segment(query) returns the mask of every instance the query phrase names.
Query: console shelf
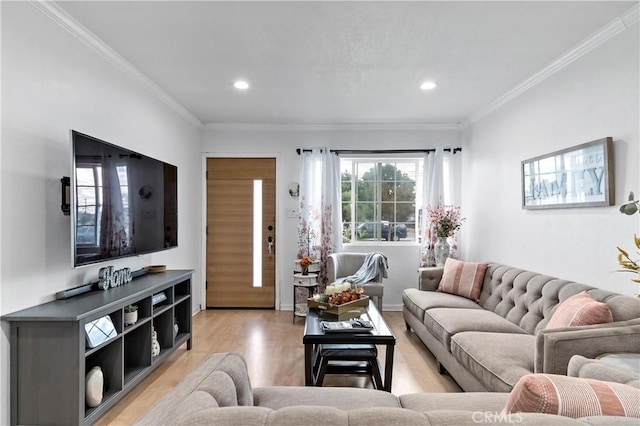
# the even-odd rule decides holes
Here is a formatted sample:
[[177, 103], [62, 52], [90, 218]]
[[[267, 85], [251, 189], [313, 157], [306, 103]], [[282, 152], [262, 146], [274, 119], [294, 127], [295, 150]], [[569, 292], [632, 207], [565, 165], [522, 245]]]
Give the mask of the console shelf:
[[[128, 284], [105, 291], [96, 291], [65, 300], [57, 300], [3, 316], [2, 320], [10, 322], [11, 424], [90, 424], [94, 422], [179, 347], [186, 343], [186, 349], [191, 350], [192, 312], [191, 286], [192, 270], [175, 270], [142, 276]], [[107, 315], [111, 317], [117, 335], [93, 348], [86, 347], [85, 324]], [[89, 407], [85, 401], [85, 376], [95, 366], [100, 366], [104, 379], [103, 401], [96, 407]], [[131, 304], [138, 305], [138, 322], [124, 327], [124, 307]], [[152, 357], [151, 336], [155, 329], [162, 350], [158, 356]], [[163, 292], [167, 298], [153, 306], [153, 296]]]

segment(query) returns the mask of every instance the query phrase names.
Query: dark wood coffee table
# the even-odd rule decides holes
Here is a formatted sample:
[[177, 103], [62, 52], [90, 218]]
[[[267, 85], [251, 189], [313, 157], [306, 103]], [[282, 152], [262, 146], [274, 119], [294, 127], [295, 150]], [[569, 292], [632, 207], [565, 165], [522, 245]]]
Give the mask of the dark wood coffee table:
[[375, 327], [372, 331], [356, 332], [331, 332], [325, 333], [320, 324], [321, 321], [328, 321], [337, 320], [329, 315], [323, 315], [321, 310], [310, 309], [306, 317], [303, 341], [305, 352], [305, 386], [316, 386], [316, 375], [314, 370], [317, 365], [317, 359], [321, 345], [333, 344], [356, 345], [364, 344], [385, 345], [386, 349], [383, 382], [383, 390], [391, 392], [393, 363], [395, 340], [394, 336], [372, 301], [369, 301], [368, 311], [360, 316], [361, 319], [371, 321]]

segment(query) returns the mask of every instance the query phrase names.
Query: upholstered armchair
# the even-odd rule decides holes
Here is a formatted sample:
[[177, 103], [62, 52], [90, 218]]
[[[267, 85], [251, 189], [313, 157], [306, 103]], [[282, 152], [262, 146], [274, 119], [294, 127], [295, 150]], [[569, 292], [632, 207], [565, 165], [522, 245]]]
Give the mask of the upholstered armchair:
[[[341, 282], [346, 277], [354, 275], [361, 267], [368, 253], [358, 253], [344, 252], [342, 253], [334, 253], [328, 256], [327, 271], [328, 283]], [[383, 277], [379, 274], [374, 281], [357, 285], [364, 289], [364, 294], [370, 297], [374, 302], [381, 313], [383, 309], [383, 298], [384, 288], [382, 283]]]

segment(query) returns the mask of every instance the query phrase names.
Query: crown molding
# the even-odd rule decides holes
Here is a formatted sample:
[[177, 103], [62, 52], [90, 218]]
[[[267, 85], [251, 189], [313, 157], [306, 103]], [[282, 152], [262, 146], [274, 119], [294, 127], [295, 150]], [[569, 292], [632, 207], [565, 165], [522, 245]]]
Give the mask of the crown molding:
[[114, 50], [98, 37], [77, 21], [53, 1], [39, 0], [29, 0], [29, 3], [62, 28], [64, 29], [98, 54], [105, 60], [113, 65], [128, 77], [178, 114], [199, 129], [203, 129], [203, 123], [194, 115], [167, 93], [147, 77], [139, 70]]
[[470, 115], [469, 118], [461, 123], [460, 127], [464, 128], [493, 112], [520, 95], [538, 84], [603, 43], [634, 25], [638, 23], [640, 6], [636, 5], [629, 10], [609, 23], [536, 73], [513, 88], [505, 94], [489, 104]]
[[376, 131], [389, 130], [399, 131], [402, 130], [414, 131], [419, 130], [452, 130], [459, 131], [460, 127], [459, 123], [301, 123], [297, 124], [289, 123], [205, 123], [205, 129], [219, 131], [365, 131], [372, 130]]

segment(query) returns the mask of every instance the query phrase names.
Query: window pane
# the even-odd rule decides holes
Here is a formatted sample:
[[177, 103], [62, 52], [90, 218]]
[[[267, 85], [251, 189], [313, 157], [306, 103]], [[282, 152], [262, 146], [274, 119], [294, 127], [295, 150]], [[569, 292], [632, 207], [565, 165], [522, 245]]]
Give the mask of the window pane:
[[96, 220], [96, 216], [95, 212], [96, 210], [95, 206], [87, 206], [85, 207], [78, 207], [77, 212], [77, 221], [78, 227], [84, 225], [88, 225], [95, 226]]
[[357, 163], [356, 168], [356, 173], [358, 180], [369, 181], [376, 180], [375, 163], [367, 162], [363, 163]]
[[391, 182], [383, 182], [379, 185], [381, 185], [381, 201], [394, 201], [395, 199], [396, 188], [395, 187], [395, 183]]
[[82, 168], [78, 167], [76, 170], [76, 178], [78, 186], [94, 186], [94, 179], [93, 168]]
[[79, 206], [94, 206], [97, 204], [95, 194], [96, 189], [93, 187], [79, 187], [77, 190], [77, 199], [78, 197], [77, 204]]
[[355, 221], [358, 223], [370, 221], [374, 220], [374, 203], [356, 203], [356, 214]]
[[395, 204], [393, 203], [382, 203], [381, 206], [381, 219], [384, 221], [395, 221]]
[[342, 214], [343, 222], [350, 222], [351, 218], [351, 204], [348, 202], [344, 203], [342, 203]]
[[414, 183], [417, 179], [417, 171], [416, 162], [408, 162], [404, 163], [395, 163], [396, 167], [398, 170], [398, 179], [396, 180], [403, 181], [408, 181]]
[[357, 181], [357, 192], [355, 202], [362, 202], [364, 201], [371, 202], [375, 201], [375, 193], [376, 185], [372, 182], [367, 182]]
[[416, 197], [416, 193], [415, 182], [402, 182], [396, 184], [395, 193], [396, 201], [414, 201]]

